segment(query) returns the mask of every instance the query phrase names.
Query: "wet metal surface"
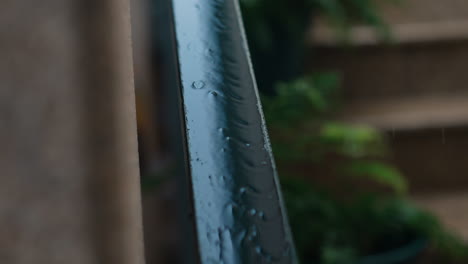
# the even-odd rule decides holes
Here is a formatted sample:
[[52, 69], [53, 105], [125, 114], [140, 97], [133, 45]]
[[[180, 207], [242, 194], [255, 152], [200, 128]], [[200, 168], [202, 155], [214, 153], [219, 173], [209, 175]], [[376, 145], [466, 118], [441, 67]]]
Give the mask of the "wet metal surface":
[[295, 252], [280, 192], [277, 177], [259, 100], [239, 12], [237, 0], [172, 0], [180, 79], [181, 98], [184, 120], [183, 128], [186, 138], [186, 160], [191, 182], [198, 245], [201, 263], [296, 263]]

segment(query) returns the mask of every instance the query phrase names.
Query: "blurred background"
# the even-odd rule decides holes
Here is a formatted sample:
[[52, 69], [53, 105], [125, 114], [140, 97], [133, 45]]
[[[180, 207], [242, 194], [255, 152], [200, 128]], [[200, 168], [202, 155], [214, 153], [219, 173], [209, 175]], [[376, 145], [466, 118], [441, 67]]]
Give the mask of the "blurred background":
[[[468, 191], [468, 91], [466, 87], [468, 80], [468, 2], [460, 0], [240, 0], [252, 58], [297, 248], [302, 263], [336, 264], [468, 263]], [[133, 39], [140, 159], [144, 207], [144, 225], [147, 263], [179, 263], [184, 234], [178, 228], [178, 196], [173, 175], [176, 164], [169, 142], [174, 140], [167, 128], [173, 116], [167, 103], [168, 78], [163, 33], [168, 28], [157, 19], [165, 15], [157, 11], [160, 1], [134, 0], [132, 10]]]

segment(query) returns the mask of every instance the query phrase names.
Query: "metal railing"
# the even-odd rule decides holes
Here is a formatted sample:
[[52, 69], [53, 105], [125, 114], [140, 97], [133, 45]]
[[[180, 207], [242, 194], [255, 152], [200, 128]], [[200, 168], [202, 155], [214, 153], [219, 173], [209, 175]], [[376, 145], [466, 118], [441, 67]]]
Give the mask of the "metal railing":
[[237, 0], [157, 0], [155, 32], [163, 49], [167, 92], [174, 116], [173, 133], [184, 140], [178, 146], [180, 163], [186, 164], [181, 170], [187, 208], [190, 212], [191, 230], [186, 230], [193, 236], [186, 248], [195, 247], [185, 261], [195, 263], [297, 263], [294, 247], [283, 202], [252, 67]]

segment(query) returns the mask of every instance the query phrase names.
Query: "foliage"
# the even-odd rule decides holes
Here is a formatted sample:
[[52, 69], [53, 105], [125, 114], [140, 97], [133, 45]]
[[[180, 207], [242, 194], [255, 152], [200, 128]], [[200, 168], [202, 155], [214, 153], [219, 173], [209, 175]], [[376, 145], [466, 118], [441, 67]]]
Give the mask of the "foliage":
[[[405, 177], [394, 167], [384, 161], [390, 152], [384, 135], [371, 127], [351, 125], [335, 120], [335, 112], [340, 106], [340, 79], [337, 73], [317, 73], [310, 76], [301, 74], [305, 49], [305, 34], [314, 16], [324, 17], [336, 30], [337, 38], [345, 41], [350, 28], [356, 24], [366, 24], [375, 28], [382, 38], [389, 39], [389, 30], [379, 14], [378, 0], [240, 0], [253, 60], [260, 88], [267, 95], [262, 98], [266, 119], [270, 130], [273, 148], [278, 162], [284, 192], [298, 251], [304, 263], [346, 264], [353, 263], [362, 256], [393, 249], [420, 237], [452, 258], [467, 257], [467, 246], [441, 226], [435, 217], [411, 204], [405, 197], [408, 187]], [[347, 197], [346, 201], [339, 199], [331, 192], [291, 177], [290, 167], [283, 168], [283, 164], [302, 162], [321, 166], [331, 160], [333, 165], [326, 174], [337, 175], [336, 181], [347, 179], [345, 186], [354, 191], [354, 195]], [[363, 178], [385, 187], [392, 192], [378, 193], [355, 188]], [[380, 0], [380, 2], [398, 2], [398, 0]]]
[[445, 230], [433, 216], [415, 206], [401, 197], [380, 197], [367, 194], [346, 203], [340, 202], [315, 188], [308, 183], [291, 178], [284, 178], [282, 182], [287, 205], [289, 211], [291, 224], [300, 256], [304, 263], [344, 264], [355, 263], [363, 256], [393, 250], [413, 241], [417, 237], [422, 239], [418, 246], [423, 247], [429, 242], [434, 243], [436, 247], [443, 250], [453, 259], [466, 258], [467, 254], [465, 245]]
[[396, 169], [380, 160], [388, 153], [388, 147], [382, 134], [370, 127], [353, 125], [332, 121], [333, 114], [339, 104], [338, 94], [339, 80], [336, 74], [329, 73], [325, 74], [318, 74], [299, 79], [288, 84], [284, 83], [277, 84], [276, 96], [264, 97], [263, 102], [268, 125], [272, 131], [272, 143], [277, 158], [281, 160], [297, 161], [320, 162], [331, 155], [338, 156], [342, 159], [336, 159], [338, 173], [356, 177], [361, 177], [369, 179], [389, 187], [397, 193], [402, 194], [406, 192], [407, 188], [406, 180]]
[[288, 83], [280, 83], [276, 85], [276, 92], [277, 96], [273, 97], [266, 97], [262, 98], [264, 103], [264, 109], [268, 123], [273, 126], [285, 128], [299, 126], [304, 120], [304, 116], [307, 116], [307, 120], [314, 120], [318, 118], [322, 119], [327, 117], [324, 115], [336, 108], [337, 100], [337, 88], [339, 84], [339, 79], [336, 74], [331, 73], [327, 74], [321, 74], [304, 77]]
[[353, 175], [365, 175], [378, 181], [390, 184], [396, 189], [403, 192], [406, 188], [406, 184], [400, 174], [394, 169], [378, 161], [362, 161], [349, 163], [348, 159], [365, 158], [374, 156], [381, 157], [387, 152], [385, 142], [381, 134], [369, 127], [355, 126], [329, 120], [337, 103], [333, 100], [337, 87], [336, 77], [332, 78], [333, 74], [324, 74], [322, 75], [312, 76], [294, 81], [289, 84], [278, 84], [277, 89], [277, 95], [273, 97], [265, 97], [264, 101], [265, 111], [268, 123], [273, 132], [273, 145], [279, 158], [318, 162], [322, 161], [324, 157], [331, 153], [345, 157], [347, 165], [342, 168], [341, 172], [347, 172]]
[[[409, 185], [403, 175], [393, 166], [383, 161], [389, 152], [384, 136], [378, 131], [370, 127], [352, 125], [334, 121], [333, 114], [339, 105], [338, 88], [340, 79], [335, 75], [328, 73], [305, 77], [289, 83], [281, 83], [277, 85], [277, 92], [275, 96], [266, 96], [263, 101], [266, 117], [270, 128], [273, 147], [279, 163], [280, 174], [283, 175], [282, 183], [291, 223], [299, 254], [305, 263], [317, 262], [327, 264], [353, 263], [364, 255], [375, 254], [394, 249], [406, 244], [417, 238], [423, 238], [451, 258], [466, 258], [468, 247], [456, 237], [444, 229], [432, 215], [414, 206], [404, 197]], [[336, 174], [352, 180], [346, 183], [349, 189], [354, 189], [345, 202], [319, 186], [298, 180], [291, 176], [291, 171], [281, 169], [281, 164], [293, 161], [322, 164], [326, 159], [332, 159]], [[390, 189], [392, 193], [377, 193], [369, 191], [356, 188], [358, 178], [372, 181]]]

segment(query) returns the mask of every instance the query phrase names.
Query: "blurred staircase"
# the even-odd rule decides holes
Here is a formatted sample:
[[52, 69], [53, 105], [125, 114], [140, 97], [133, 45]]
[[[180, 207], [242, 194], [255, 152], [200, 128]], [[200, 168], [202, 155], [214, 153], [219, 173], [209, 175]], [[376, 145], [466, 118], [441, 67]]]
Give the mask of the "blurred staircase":
[[345, 100], [345, 104], [341, 118], [352, 123], [367, 124], [374, 126], [386, 132], [393, 151], [392, 160], [409, 179], [415, 200], [436, 213], [449, 226], [455, 228], [468, 239], [468, 214], [462, 215], [468, 202], [468, 0], [406, 0], [399, 6], [383, 6], [385, 19], [391, 27], [393, 35], [391, 43], [381, 43], [374, 29], [364, 26], [356, 26], [350, 31], [351, 46], [343, 48], [337, 40], [332, 30], [320, 21], [316, 21], [310, 33], [310, 40], [315, 46], [314, 53], [309, 66], [311, 70], [318, 71], [338, 70], [342, 73]]

